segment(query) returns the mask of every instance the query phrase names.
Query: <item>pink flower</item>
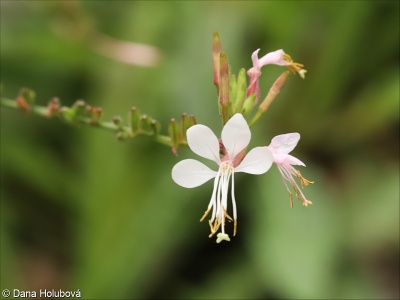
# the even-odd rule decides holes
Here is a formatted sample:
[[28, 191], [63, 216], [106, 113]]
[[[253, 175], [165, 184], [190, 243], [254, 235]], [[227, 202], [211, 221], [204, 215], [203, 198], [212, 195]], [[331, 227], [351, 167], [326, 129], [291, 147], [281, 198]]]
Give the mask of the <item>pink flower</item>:
[[295, 165], [306, 166], [303, 162], [293, 156], [289, 154], [296, 146], [300, 138], [300, 133], [289, 133], [286, 134], [275, 136], [272, 140], [270, 144], [267, 148], [271, 150], [273, 157], [273, 161], [277, 166], [282, 176], [284, 184], [289, 193], [290, 197], [290, 204], [292, 208], [293, 205], [292, 193], [289, 188], [287, 182], [291, 184], [295, 192], [296, 197], [302, 201], [303, 207], [313, 203], [309, 200], [307, 200], [296, 182], [293, 177], [293, 175], [297, 177], [300, 181], [303, 188], [309, 184], [311, 184], [314, 182], [308, 180], [303, 177], [300, 172], [292, 166]]
[[285, 53], [282, 49], [271, 52], [258, 59], [258, 53], [260, 49], [255, 50], [252, 55], [253, 67], [248, 70], [247, 73], [250, 79], [247, 91], [247, 96], [248, 96], [254, 93], [256, 94], [256, 104], [260, 96], [259, 79], [261, 72], [261, 68], [266, 65], [272, 64], [282, 66], [286, 66], [290, 71], [299, 73], [299, 74], [303, 79], [305, 76], [306, 70], [302, 69], [303, 65], [298, 63], [293, 62], [293, 61], [289, 55]]
[[[200, 156], [212, 160], [218, 164], [218, 172], [212, 170], [202, 163], [193, 159], [188, 159], [181, 161], [174, 166], [172, 170], [172, 179], [179, 185], [186, 188], [193, 188], [201, 185], [213, 178], [214, 178], [214, 185], [212, 194], [208, 208], [200, 221], [204, 219], [212, 209], [211, 219], [209, 221], [211, 231], [210, 238], [218, 231], [221, 226], [221, 232], [217, 234], [217, 244], [223, 240], [230, 241], [229, 237], [225, 232], [225, 218], [234, 221], [234, 235], [236, 234], [237, 218], [237, 213], [234, 192], [234, 174], [238, 172], [243, 172], [256, 175], [262, 174], [268, 171], [271, 166], [273, 161], [271, 151], [266, 147], [257, 147], [253, 149], [243, 158], [243, 154], [251, 139], [251, 133], [248, 125], [242, 114], [236, 114], [230, 118], [223, 128], [221, 136], [222, 143], [227, 154], [221, 158], [220, 155], [220, 142], [211, 129], [203, 125], [194, 125], [187, 130], [187, 138], [188, 144], [191, 150]], [[229, 187], [232, 176], [231, 189], [231, 197], [233, 209], [233, 218], [229, 215], [227, 211]]]

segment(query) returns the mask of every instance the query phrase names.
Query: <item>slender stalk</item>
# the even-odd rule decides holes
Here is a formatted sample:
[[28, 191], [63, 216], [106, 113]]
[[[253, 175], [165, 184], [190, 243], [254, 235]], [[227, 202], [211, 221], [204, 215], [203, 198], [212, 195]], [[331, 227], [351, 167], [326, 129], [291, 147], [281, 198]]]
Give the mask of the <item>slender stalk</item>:
[[[63, 109], [70, 109], [67, 107], [60, 107], [56, 113], [50, 114], [49, 111], [49, 107], [31, 104], [29, 104], [29, 110], [24, 113], [30, 113], [46, 118], [52, 118], [56, 117], [71, 125], [75, 123], [89, 125], [88, 126], [107, 130], [111, 131], [116, 132], [119, 138], [132, 138], [141, 135], [154, 136], [155, 141], [159, 143], [167, 146], [172, 147], [172, 141], [169, 136], [157, 134], [157, 135], [144, 131], [139, 130], [133, 134], [130, 126], [124, 126], [118, 125], [113, 122], [109, 121], [98, 121], [94, 122], [93, 118], [81, 115], [77, 115], [71, 120], [63, 118]], [[21, 108], [15, 100], [1, 97], [0, 102], [1, 106], [6, 107], [11, 109], [22, 110]], [[187, 146], [187, 140], [183, 140], [179, 142], [179, 146]]]

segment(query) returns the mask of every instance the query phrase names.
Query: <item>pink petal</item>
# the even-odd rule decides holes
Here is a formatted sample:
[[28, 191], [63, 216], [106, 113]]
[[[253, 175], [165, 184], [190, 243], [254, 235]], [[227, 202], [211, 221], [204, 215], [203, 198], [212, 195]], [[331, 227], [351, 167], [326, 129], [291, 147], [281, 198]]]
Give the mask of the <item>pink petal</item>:
[[238, 167], [235, 168], [235, 172], [243, 172], [251, 174], [256, 174], [254, 175], [262, 174], [268, 171], [271, 166], [273, 161], [273, 157], [271, 151], [266, 147], [256, 147], [246, 154], [246, 155]]
[[203, 184], [209, 180], [215, 177], [217, 173], [209, 168], [205, 165], [198, 161], [193, 159], [187, 159], [177, 163], [172, 170], [172, 177], [175, 183], [183, 187], [188, 188], [193, 188], [199, 186]]
[[208, 159], [213, 160], [219, 164], [220, 163], [219, 148], [219, 143], [218, 139], [209, 127], [202, 125], [194, 125], [187, 130], [187, 138], [188, 144], [191, 150], [195, 153], [200, 156]]
[[233, 160], [237, 154], [247, 147], [250, 141], [251, 137], [251, 133], [248, 125], [242, 114], [237, 113], [228, 120], [223, 129], [221, 135], [222, 141], [228, 153], [230, 161], [234, 161]]
[[260, 70], [261, 68], [261, 66], [259, 64], [258, 53], [260, 49], [258, 49], [252, 53], [251, 57], [253, 65], [253, 68]]
[[265, 55], [261, 58], [259, 60], [259, 64], [260, 68], [263, 66], [270, 64], [273, 64], [283, 66], [288, 65], [288, 62], [284, 60], [283, 56], [284, 52], [282, 49], [281, 49], [273, 52], [271, 52]]
[[298, 142], [300, 139], [300, 134], [298, 133], [287, 133], [289, 134], [284, 134], [276, 136], [273, 138], [269, 146], [269, 147], [274, 153], [275, 155], [275, 151], [278, 154], [287, 154], [293, 150], [296, 146]]

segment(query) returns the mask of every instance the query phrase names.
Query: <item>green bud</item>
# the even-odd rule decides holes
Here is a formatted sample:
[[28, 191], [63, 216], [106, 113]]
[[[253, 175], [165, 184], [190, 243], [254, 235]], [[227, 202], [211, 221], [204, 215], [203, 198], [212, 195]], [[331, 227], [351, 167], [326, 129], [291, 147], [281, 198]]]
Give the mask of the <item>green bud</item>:
[[188, 115], [185, 113], [182, 114], [181, 123], [181, 134], [180, 141], [186, 141], [186, 132], [187, 130], [190, 126], [190, 121]]
[[194, 115], [190, 115], [189, 118], [189, 126], [190, 124], [189, 128], [192, 126], [197, 124], [197, 122]]
[[146, 115], [142, 115], [141, 117], [140, 115], [138, 126], [139, 124], [139, 132], [141, 132], [147, 134], [152, 134], [153, 132], [153, 130], [151, 126], [152, 119], [148, 116]]
[[229, 105], [229, 118], [232, 116], [234, 111], [236, 99], [237, 89], [237, 83], [236, 76], [233, 74], [231, 74], [229, 84], [229, 100], [230, 98]]
[[122, 127], [122, 118], [119, 116], [114, 116], [112, 119], [113, 124], [114, 124], [119, 128], [121, 129]]
[[19, 96], [23, 97], [28, 104], [33, 104], [35, 99], [36, 95], [34, 91], [25, 87], [23, 87], [19, 92]]
[[230, 78], [229, 73], [229, 67], [228, 60], [226, 54], [222, 52], [221, 54], [220, 52], [220, 74], [219, 81], [220, 79], [219, 86], [219, 103], [220, 113], [222, 120], [223, 124], [225, 124], [229, 119], [229, 82]]
[[252, 93], [245, 101], [241, 112], [245, 118], [246, 117], [251, 113], [251, 112], [254, 106], [254, 103], [256, 99], [256, 94]]
[[82, 100], [78, 100], [70, 107], [62, 107], [61, 110], [61, 114], [65, 121], [71, 123], [73, 123], [76, 119], [77, 116], [82, 115], [85, 113], [85, 107], [86, 105], [84, 101]]
[[174, 155], [177, 155], [177, 149], [179, 145], [180, 135], [180, 130], [179, 126], [174, 118], [172, 118], [168, 126], [168, 132], [171, 139], [172, 145], [172, 151]]
[[155, 136], [159, 134], [161, 131], [161, 126], [160, 122], [157, 122], [159, 121], [153, 119], [151, 122], [151, 126], [153, 133]]
[[103, 109], [101, 107], [97, 107], [89, 105], [87, 105], [86, 108], [87, 112], [88, 112], [91, 119], [90, 122], [91, 125], [98, 125], [98, 124], [103, 113]]
[[233, 114], [237, 113], [242, 111], [243, 105], [246, 98], [247, 85], [246, 78], [246, 71], [243, 67], [239, 72], [237, 82], [237, 91], [236, 95], [235, 106], [233, 110]]
[[140, 114], [139, 110], [136, 107], [132, 107], [130, 111], [129, 121], [130, 123], [131, 130], [131, 134], [134, 135], [138, 132], [139, 128], [139, 124]]

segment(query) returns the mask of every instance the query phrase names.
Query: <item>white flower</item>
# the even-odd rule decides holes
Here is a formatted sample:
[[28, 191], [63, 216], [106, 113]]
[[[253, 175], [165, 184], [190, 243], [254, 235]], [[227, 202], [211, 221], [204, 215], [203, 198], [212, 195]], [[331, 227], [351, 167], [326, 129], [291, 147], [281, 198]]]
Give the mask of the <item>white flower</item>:
[[295, 165], [306, 166], [303, 162], [293, 156], [288, 154], [295, 148], [300, 138], [300, 133], [289, 133], [276, 136], [272, 139], [270, 145], [266, 148], [270, 149], [273, 155], [273, 161], [277, 166], [282, 176], [284, 184], [289, 193], [290, 197], [290, 204], [293, 208], [293, 203], [292, 194], [286, 182], [289, 182], [292, 186], [295, 192], [296, 197], [300, 200], [302, 200], [302, 204], [306, 206], [313, 203], [305, 198], [305, 197], [292, 175], [295, 175], [300, 181], [303, 188], [309, 184], [312, 184], [313, 182], [306, 179], [302, 176], [300, 172], [292, 166]]
[[[217, 244], [223, 240], [230, 241], [229, 237], [225, 232], [225, 217], [234, 222], [234, 235], [236, 234], [237, 220], [237, 213], [234, 192], [234, 173], [241, 172], [258, 175], [267, 172], [271, 166], [273, 160], [271, 151], [266, 147], [257, 147], [253, 149], [244, 157], [244, 152], [250, 141], [251, 137], [251, 133], [248, 125], [242, 114], [236, 114], [224, 125], [221, 136], [222, 145], [226, 151], [226, 155], [220, 158], [220, 144], [218, 139], [208, 126], [200, 125], [194, 125], [187, 130], [187, 139], [190, 149], [195, 153], [203, 157], [214, 161], [218, 164], [219, 168], [217, 172], [212, 170], [202, 163], [193, 159], [187, 159], [180, 162], [175, 165], [172, 170], [172, 178], [179, 185], [186, 188], [193, 188], [201, 185], [213, 178], [214, 178], [214, 186], [208, 209], [200, 220], [201, 222], [212, 209], [211, 219], [209, 221], [211, 231], [210, 238], [218, 231], [221, 226], [221, 233], [217, 234]], [[229, 183], [232, 176], [231, 191], [231, 195], [233, 210], [233, 219], [227, 212], [227, 208]]]

